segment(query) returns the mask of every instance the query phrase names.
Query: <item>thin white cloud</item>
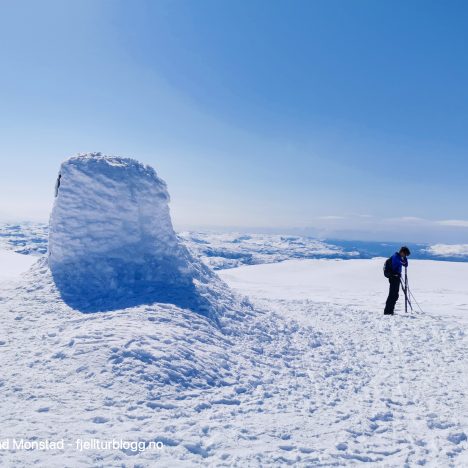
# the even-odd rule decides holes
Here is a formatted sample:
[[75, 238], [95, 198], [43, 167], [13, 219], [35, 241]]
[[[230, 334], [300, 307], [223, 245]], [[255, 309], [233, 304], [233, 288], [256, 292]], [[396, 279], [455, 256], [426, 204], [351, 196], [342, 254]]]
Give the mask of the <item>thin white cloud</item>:
[[400, 218], [403, 221], [422, 222], [427, 221], [423, 218], [411, 216], [405, 216]]
[[418, 217], [412, 216], [401, 216], [403, 217], [386, 218], [382, 220], [385, 222], [390, 222], [392, 223], [396, 222], [411, 223], [421, 223], [428, 222], [426, 219]]
[[342, 216], [330, 215], [326, 215], [328, 216], [321, 216], [316, 219], [327, 220], [339, 220], [346, 219], [346, 217]]
[[456, 220], [445, 220], [439, 221], [436, 223], [444, 226], [459, 227], [468, 228], [468, 220], [458, 220], [454, 219]]

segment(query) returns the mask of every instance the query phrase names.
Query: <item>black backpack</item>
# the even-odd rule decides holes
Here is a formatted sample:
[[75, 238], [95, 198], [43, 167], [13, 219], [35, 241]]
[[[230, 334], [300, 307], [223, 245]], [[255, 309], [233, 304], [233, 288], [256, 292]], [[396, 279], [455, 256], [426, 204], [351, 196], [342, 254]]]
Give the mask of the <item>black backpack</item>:
[[383, 272], [385, 277], [388, 278], [392, 277], [394, 274], [392, 263], [392, 257], [389, 257], [385, 262], [383, 268]]

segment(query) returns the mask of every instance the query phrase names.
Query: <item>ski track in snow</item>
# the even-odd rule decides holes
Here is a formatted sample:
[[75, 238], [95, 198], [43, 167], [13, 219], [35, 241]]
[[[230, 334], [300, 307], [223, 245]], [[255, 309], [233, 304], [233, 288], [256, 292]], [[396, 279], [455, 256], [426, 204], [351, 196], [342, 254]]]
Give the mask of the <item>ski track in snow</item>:
[[4, 289], [0, 294], [2, 419], [2, 437], [33, 437], [70, 440], [98, 438], [164, 442], [163, 451], [78, 451], [70, 448], [62, 452], [0, 451], [1, 466], [155, 466], [264, 466], [325, 466], [363, 464], [374, 466], [466, 466], [466, 366], [467, 344], [464, 332], [454, 323], [429, 315], [383, 317], [380, 313], [308, 300], [271, 300], [263, 293], [251, 295], [257, 311], [233, 325], [230, 334], [223, 334], [206, 317], [168, 305], [148, 305], [111, 313], [79, 314], [61, 302], [44, 266], [35, 268], [16, 288]]

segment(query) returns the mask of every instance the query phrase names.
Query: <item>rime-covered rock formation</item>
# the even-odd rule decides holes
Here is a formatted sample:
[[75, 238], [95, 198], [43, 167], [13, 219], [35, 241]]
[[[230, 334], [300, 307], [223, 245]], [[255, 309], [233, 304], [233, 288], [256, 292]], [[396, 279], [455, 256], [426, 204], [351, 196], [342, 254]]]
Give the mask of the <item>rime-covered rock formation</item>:
[[56, 197], [50, 220], [49, 247], [49, 264], [56, 284], [64, 300], [73, 307], [86, 312], [118, 309], [139, 304], [155, 302], [171, 303], [184, 308], [188, 308], [214, 318], [230, 296], [227, 287], [211, 270], [194, 258], [180, 242], [173, 229], [168, 206], [169, 196], [165, 182], [157, 176], [155, 170], [132, 159], [102, 156], [99, 152], [70, 158], [61, 165], [56, 190]]

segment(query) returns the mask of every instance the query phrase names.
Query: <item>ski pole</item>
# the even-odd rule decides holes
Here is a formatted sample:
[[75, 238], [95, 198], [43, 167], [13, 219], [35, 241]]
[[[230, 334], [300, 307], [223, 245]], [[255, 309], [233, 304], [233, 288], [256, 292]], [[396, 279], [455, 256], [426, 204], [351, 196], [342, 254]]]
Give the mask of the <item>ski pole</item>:
[[[418, 307], [420, 312], [423, 313], [425, 313], [424, 312], [415, 297], [408, 285], [408, 289], [409, 295], [416, 304]], [[411, 303], [410, 304], [411, 306]]]
[[407, 268], [405, 265], [405, 313], [409, 312], [408, 311], [408, 279], [407, 272]]
[[405, 287], [403, 282], [401, 278], [400, 277], [400, 282], [402, 290], [405, 296], [405, 310], [407, 313], [407, 305], [408, 303], [412, 312], [413, 310], [412, 304], [410, 300], [410, 299], [407, 294], [407, 290], [405, 290]]

